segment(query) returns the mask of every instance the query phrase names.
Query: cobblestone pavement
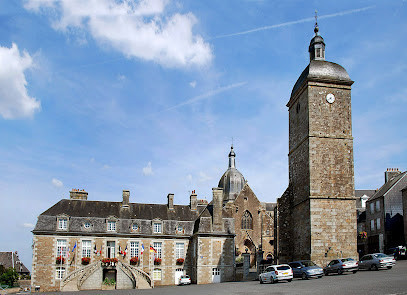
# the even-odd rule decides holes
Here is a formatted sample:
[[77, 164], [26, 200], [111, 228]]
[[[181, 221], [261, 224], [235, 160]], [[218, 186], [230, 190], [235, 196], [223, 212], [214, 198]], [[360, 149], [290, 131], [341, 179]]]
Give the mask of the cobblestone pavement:
[[398, 261], [395, 267], [390, 270], [368, 271], [360, 271], [355, 274], [351, 274], [338, 275], [334, 274], [318, 279], [303, 280], [299, 279], [294, 279], [291, 283], [285, 282], [281, 282], [274, 284], [264, 284], [260, 285], [258, 281], [240, 282], [230, 282], [218, 284], [179, 286], [160, 287], [148, 290], [126, 290], [104, 291], [92, 291], [49, 293], [44, 294], [75, 295], [81, 295], [85, 294], [94, 295], [104, 295], [111, 294], [115, 295], [140, 294], [167, 294], [171, 295], [194, 294], [272, 294], [327, 294], [331, 295], [340, 294], [388, 294], [396, 295], [407, 294], [407, 261]]

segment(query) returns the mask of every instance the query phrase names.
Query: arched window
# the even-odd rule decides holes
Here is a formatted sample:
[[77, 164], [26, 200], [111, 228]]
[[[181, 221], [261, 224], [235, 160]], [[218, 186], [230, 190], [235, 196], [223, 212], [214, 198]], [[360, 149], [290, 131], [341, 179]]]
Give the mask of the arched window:
[[245, 211], [243, 216], [242, 219], [242, 224], [241, 228], [244, 229], [252, 229], [253, 227], [252, 215], [251, 214], [249, 211]]

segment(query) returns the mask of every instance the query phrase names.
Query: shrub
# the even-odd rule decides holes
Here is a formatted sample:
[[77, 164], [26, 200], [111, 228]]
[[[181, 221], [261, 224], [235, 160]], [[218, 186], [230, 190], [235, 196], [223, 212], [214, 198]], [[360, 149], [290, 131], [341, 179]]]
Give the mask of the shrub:
[[89, 257], [83, 257], [82, 260], [82, 264], [84, 265], [88, 265], [90, 262], [91, 258]]
[[138, 261], [139, 261], [138, 257], [134, 256], [136, 257], [132, 257], [130, 260], [130, 264], [133, 265], [137, 265]]
[[155, 258], [154, 261], [155, 266], [156, 265], [160, 265], [162, 260], [160, 259], [162, 258]]
[[184, 262], [184, 258], [179, 258], [176, 260], [176, 264], [178, 265], [182, 265]]

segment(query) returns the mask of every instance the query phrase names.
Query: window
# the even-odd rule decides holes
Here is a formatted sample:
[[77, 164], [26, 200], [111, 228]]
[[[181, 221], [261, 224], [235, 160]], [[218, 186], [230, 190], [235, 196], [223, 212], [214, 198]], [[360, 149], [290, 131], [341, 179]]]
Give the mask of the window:
[[156, 258], [162, 258], [162, 243], [160, 242], [155, 242], [154, 241], [153, 246], [157, 253], [155, 255]]
[[67, 218], [59, 218], [58, 221], [58, 229], [61, 230], [67, 230], [67, 225], [68, 221]]
[[89, 240], [83, 240], [82, 243], [82, 257], [91, 257], [91, 241]]
[[138, 257], [139, 255], [139, 242], [133, 241], [131, 242], [130, 243], [130, 257]]
[[84, 228], [87, 229], [89, 229], [91, 226], [90, 222], [85, 222], [84, 224]]
[[115, 252], [115, 241], [107, 241], [107, 258], [115, 258], [116, 253]]
[[371, 220], [370, 227], [371, 227], [371, 231], [374, 231], [375, 227], [374, 226], [374, 220]]
[[161, 269], [154, 269], [153, 272], [153, 280], [161, 280], [162, 276], [162, 272]]
[[212, 270], [212, 274], [213, 276], [217, 276], [220, 275], [220, 269], [218, 268], [213, 268]]
[[377, 230], [380, 230], [381, 226], [380, 222], [380, 218], [377, 218], [376, 220], [376, 224]]
[[161, 222], [154, 222], [153, 225], [153, 232], [156, 233], [162, 233], [162, 226]]
[[175, 253], [176, 259], [183, 258], [184, 258], [184, 243], [176, 243], [175, 248]]
[[56, 279], [62, 279], [64, 276], [65, 272], [65, 268], [63, 267], [57, 267], [56, 270]]
[[380, 200], [377, 200], [376, 203], [376, 211], [379, 212], [380, 210]]
[[177, 232], [179, 233], [183, 233], [183, 229], [182, 225], [178, 225], [177, 228]]
[[134, 223], [132, 226], [132, 230], [134, 231], [138, 231], [139, 228], [138, 224]]
[[62, 257], [66, 257], [67, 255], [67, 241], [65, 240], [57, 240], [57, 257], [62, 256]]
[[244, 229], [251, 229], [253, 228], [252, 221], [252, 216], [249, 211], [245, 211], [245, 212], [242, 218], [242, 224], [241, 228]]
[[108, 221], [107, 228], [108, 231], [116, 231], [116, 222], [114, 221]]
[[372, 203], [374, 202], [370, 203], [370, 213], [374, 213], [374, 203]]

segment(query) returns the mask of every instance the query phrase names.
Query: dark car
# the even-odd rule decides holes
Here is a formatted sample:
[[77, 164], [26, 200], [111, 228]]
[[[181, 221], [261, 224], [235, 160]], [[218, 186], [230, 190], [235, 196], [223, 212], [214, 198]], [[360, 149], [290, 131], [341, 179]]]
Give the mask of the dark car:
[[288, 263], [291, 267], [292, 268], [294, 277], [300, 277], [303, 279], [307, 279], [313, 277], [321, 278], [323, 275], [323, 269], [310, 260], [303, 260], [299, 261], [296, 261]]

